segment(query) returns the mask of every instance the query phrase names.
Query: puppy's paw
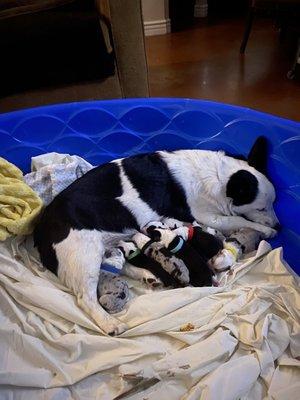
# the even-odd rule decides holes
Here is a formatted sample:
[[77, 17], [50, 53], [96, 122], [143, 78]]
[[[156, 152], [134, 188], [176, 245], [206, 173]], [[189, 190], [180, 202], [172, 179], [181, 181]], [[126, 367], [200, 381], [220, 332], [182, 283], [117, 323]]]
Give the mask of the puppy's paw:
[[151, 272], [149, 270], [145, 269], [140, 269], [141, 275], [140, 281], [145, 284], [150, 288], [152, 289], [156, 288], [163, 287], [163, 285], [162, 281]]
[[236, 260], [236, 259], [232, 252], [226, 249], [223, 249], [215, 256], [208, 262], [211, 268], [217, 272], [220, 272], [228, 269], [232, 267]]
[[154, 276], [152, 277], [148, 277], [147, 279], [145, 276], [142, 280], [144, 284], [146, 284], [149, 288], [153, 289], [162, 288], [163, 286], [163, 284], [160, 279]]

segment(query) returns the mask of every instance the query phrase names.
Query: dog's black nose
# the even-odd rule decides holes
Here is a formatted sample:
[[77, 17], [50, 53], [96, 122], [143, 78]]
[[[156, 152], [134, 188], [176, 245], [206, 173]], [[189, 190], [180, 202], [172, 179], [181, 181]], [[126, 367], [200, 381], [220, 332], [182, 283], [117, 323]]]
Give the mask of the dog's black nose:
[[276, 231], [280, 231], [281, 229], [281, 224], [280, 223], [276, 223], [276, 226], [275, 224], [274, 228]]

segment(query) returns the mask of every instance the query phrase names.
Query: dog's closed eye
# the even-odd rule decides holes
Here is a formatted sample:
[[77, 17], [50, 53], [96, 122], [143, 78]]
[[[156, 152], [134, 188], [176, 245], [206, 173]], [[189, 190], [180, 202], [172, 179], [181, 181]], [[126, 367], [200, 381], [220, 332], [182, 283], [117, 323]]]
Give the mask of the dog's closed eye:
[[257, 209], [257, 211], [261, 212], [266, 211], [266, 208], [261, 208], [263, 209]]

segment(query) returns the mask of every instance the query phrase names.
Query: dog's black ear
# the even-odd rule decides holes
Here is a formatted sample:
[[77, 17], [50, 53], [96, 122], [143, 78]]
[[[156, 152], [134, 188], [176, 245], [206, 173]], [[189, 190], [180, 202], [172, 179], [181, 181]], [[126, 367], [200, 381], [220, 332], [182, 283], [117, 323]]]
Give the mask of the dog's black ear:
[[244, 170], [239, 170], [230, 177], [226, 187], [226, 197], [233, 199], [233, 205], [237, 206], [241, 206], [243, 205], [252, 203], [255, 199], [257, 195], [258, 191], [258, 181], [256, 177], [248, 171]]
[[256, 139], [256, 140], [248, 156], [248, 164], [253, 167], [260, 172], [266, 175], [267, 171], [267, 140], [265, 137], [261, 136]]

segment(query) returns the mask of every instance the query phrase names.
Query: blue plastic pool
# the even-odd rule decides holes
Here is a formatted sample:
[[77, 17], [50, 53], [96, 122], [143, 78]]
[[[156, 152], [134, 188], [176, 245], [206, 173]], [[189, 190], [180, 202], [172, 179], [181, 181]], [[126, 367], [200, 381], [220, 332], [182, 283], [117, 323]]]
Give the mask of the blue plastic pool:
[[233, 153], [247, 155], [249, 149], [257, 136], [264, 135], [270, 139], [271, 147], [269, 166], [270, 176], [277, 190], [277, 199], [275, 208], [283, 228], [279, 236], [271, 244], [284, 246], [284, 257], [300, 275], [300, 123], [287, 120], [245, 108], [206, 101], [182, 99], [131, 99], [129, 100], [97, 101], [55, 105], [24, 110], [0, 115], [0, 155], [19, 166], [26, 173], [30, 168], [30, 160], [32, 156], [52, 151], [63, 152], [80, 155], [95, 165], [114, 159], [137, 153], [163, 149], [193, 148], [210, 149], [221, 149]]

